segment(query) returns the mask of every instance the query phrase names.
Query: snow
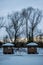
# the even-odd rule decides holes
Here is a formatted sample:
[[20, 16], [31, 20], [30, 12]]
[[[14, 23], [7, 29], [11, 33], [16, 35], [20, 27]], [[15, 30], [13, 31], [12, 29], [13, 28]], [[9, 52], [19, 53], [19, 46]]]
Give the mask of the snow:
[[23, 55], [27, 55], [27, 48], [19, 48], [19, 49], [18, 51], [16, 47], [14, 50], [14, 54], [18, 56]]
[[7, 44], [3, 44], [3, 46], [15, 46], [11, 43], [5, 43]]
[[27, 46], [38, 46], [38, 44], [36, 43], [30, 42], [32, 43], [28, 43]]
[[[14, 49], [14, 54], [3, 54], [3, 49], [2, 48], [0, 48], [0, 65], [43, 65], [43, 53], [42, 52], [43, 52], [43, 48], [38, 48], [38, 52], [39, 52], [39, 54], [27, 54], [27, 48], [19, 48], [19, 50], [16, 51], [16, 48]], [[20, 51], [21, 51], [21, 52]], [[39, 55], [40, 54], [40, 55]]]
[[26, 56], [20, 56], [8, 55], [4, 55], [0, 56], [0, 65], [43, 65], [43, 56], [34, 55], [30, 55], [30, 54]]
[[0, 48], [0, 54], [1, 56], [3, 52], [3, 48]]
[[39, 54], [43, 54], [43, 48], [37, 48], [37, 50]]

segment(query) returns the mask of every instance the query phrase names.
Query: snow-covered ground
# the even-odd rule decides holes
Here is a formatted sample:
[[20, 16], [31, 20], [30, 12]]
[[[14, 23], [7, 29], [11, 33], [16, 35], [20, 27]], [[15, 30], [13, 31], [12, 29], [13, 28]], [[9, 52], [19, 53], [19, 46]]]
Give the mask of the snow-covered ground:
[[43, 48], [37, 48], [38, 53], [43, 55]]
[[[24, 48], [22, 50], [20, 49], [20, 51], [16, 51], [16, 50], [14, 52], [15, 54], [3, 54], [3, 49], [2, 48], [0, 49], [0, 65], [43, 65], [43, 48], [40, 48], [40, 49], [38, 48], [38, 52], [39, 52], [39, 54], [27, 54], [27, 49], [25, 49]], [[23, 51], [22, 50], [23, 50]], [[20, 51], [21, 51], [21, 52]]]

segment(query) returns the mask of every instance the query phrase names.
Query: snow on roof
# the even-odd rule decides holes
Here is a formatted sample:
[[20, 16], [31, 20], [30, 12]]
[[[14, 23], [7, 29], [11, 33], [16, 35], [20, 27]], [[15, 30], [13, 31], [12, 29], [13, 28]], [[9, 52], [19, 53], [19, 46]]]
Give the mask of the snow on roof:
[[5, 43], [7, 44], [3, 44], [3, 46], [14, 46], [14, 44], [10, 43]]
[[33, 42], [29, 43], [28, 42], [27, 46], [38, 46], [38, 44]]

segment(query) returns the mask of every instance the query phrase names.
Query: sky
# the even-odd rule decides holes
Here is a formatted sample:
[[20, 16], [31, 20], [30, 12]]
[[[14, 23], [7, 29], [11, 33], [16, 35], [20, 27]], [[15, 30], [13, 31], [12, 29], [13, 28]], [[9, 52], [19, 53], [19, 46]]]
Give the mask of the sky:
[[43, 10], [43, 0], [0, 0], [0, 16], [5, 15], [8, 13], [10, 13], [14, 11], [18, 11], [24, 8], [27, 8], [31, 6], [34, 8], [40, 8], [38, 9]]
[[[43, 11], [43, 0], [0, 0], [0, 16], [6, 16], [8, 14], [13, 12], [22, 10], [23, 8], [34, 7], [32, 8], [37, 8]], [[43, 32], [43, 18], [42, 21], [39, 26], [40, 30], [41, 28]], [[3, 29], [1, 30], [3, 33], [4, 34], [5, 30], [5, 28], [3, 32]], [[0, 32], [0, 34], [1, 34], [1, 33]], [[2, 36], [3, 36], [3, 35], [2, 35]]]

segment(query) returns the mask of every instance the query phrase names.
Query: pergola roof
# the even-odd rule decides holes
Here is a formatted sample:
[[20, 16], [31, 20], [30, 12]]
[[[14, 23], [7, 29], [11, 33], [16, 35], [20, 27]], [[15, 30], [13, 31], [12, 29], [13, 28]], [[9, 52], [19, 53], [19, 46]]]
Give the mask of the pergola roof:
[[28, 42], [27, 46], [38, 46], [38, 44], [33, 42], [29, 43]]
[[7, 43], [3, 44], [3, 46], [14, 46], [14, 44], [10, 43]]

